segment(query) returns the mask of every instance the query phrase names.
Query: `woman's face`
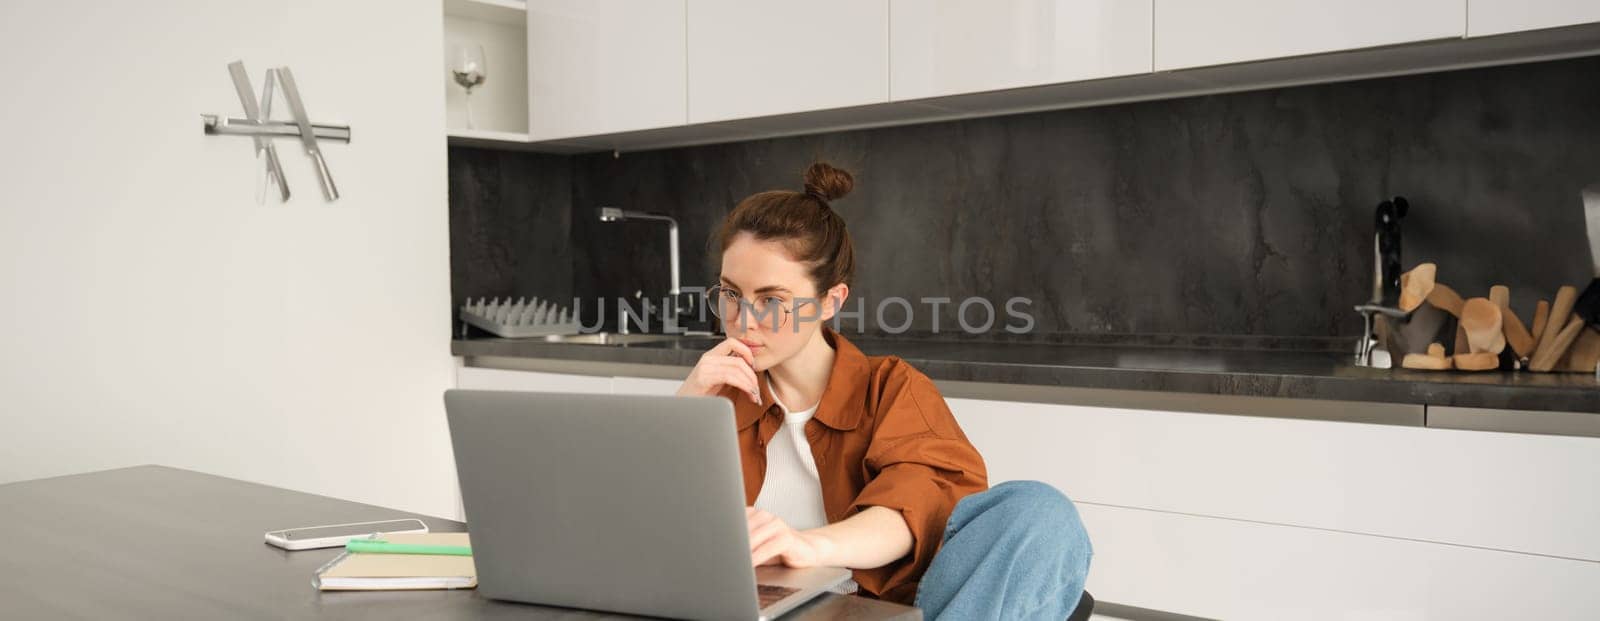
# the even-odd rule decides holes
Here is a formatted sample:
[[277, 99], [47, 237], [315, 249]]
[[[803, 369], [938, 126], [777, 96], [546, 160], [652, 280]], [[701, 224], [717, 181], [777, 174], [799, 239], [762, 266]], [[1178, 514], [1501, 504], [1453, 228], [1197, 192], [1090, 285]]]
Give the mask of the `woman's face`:
[[781, 242], [756, 239], [748, 233], [740, 233], [723, 253], [720, 284], [727, 292], [720, 304], [734, 312], [720, 312], [725, 332], [751, 348], [755, 357], [755, 370], [760, 372], [781, 364], [803, 348], [842, 302], [846, 290], [843, 285], [836, 286], [827, 294], [819, 295], [808, 273], [808, 265], [792, 259]]

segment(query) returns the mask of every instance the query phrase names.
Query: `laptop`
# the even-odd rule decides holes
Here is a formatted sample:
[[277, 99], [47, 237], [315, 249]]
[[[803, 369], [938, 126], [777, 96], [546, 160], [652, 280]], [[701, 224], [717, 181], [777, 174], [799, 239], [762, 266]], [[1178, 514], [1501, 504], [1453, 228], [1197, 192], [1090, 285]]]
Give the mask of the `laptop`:
[[618, 613], [698, 619], [772, 619], [849, 580], [849, 571], [838, 568], [751, 567], [742, 476], [732, 405], [723, 398], [448, 390], [444, 399], [481, 594], [490, 598]]

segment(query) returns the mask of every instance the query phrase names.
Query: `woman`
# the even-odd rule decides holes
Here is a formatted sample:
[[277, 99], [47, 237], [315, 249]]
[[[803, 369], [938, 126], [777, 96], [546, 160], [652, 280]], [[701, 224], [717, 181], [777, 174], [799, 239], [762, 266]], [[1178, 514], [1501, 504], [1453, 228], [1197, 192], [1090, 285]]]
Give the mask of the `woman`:
[[984, 461], [969, 442], [930, 379], [896, 357], [867, 357], [840, 334], [822, 326], [845, 303], [854, 269], [853, 247], [844, 222], [830, 205], [854, 187], [850, 173], [819, 162], [805, 172], [803, 192], [769, 191], [747, 197], [728, 215], [716, 238], [722, 249], [720, 283], [709, 292], [729, 338], [703, 355], [679, 390], [678, 395], [721, 395], [734, 401], [742, 459], [753, 565], [846, 566], [863, 595], [919, 605], [929, 618], [1066, 619], [1081, 594], [1092, 550], [1072, 503], [1051, 487], [1035, 482], [1009, 482], [988, 490]]

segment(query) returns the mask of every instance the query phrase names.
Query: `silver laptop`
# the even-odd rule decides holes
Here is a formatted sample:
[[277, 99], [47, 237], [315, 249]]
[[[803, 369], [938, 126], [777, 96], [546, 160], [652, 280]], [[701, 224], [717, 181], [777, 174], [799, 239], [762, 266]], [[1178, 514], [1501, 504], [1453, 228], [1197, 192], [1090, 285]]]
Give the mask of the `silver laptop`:
[[619, 613], [699, 619], [771, 619], [850, 579], [847, 569], [751, 568], [741, 469], [732, 406], [723, 398], [448, 390], [444, 398], [481, 594], [491, 598]]

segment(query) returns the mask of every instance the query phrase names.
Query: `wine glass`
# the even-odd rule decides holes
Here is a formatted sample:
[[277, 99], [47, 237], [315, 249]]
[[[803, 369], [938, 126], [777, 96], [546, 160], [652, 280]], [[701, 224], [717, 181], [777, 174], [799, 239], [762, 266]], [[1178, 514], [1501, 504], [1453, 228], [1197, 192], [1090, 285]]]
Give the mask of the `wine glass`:
[[463, 44], [455, 46], [452, 54], [451, 73], [454, 81], [465, 89], [466, 97], [465, 102], [467, 129], [475, 129], [471, 110], [470, 97], [473, 88], [483, 84], [486, 79], [486, 64], [484, 51], [482, 45], [476, 44]]

